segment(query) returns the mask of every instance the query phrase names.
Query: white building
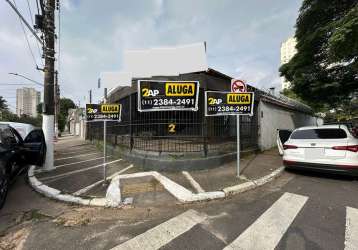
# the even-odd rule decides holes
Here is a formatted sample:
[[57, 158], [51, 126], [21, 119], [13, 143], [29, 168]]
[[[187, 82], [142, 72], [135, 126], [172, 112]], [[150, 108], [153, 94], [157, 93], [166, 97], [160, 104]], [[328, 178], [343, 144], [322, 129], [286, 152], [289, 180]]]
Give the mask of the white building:
[[33, 88], [29, 88], [23, 87], [25, 88], [17, 89], [16, 92], [16, 113], [19, 117], [22, 115], [27, 115], [33, 117], [37, 117], [37, 107], [40, 102], [41, 98], [41, 92], [37, 91]]
[[[297, 53], [296, 46], [297, 43], [296, 38], [292, 37], [289, 38], [281, 44], [281, 65], [288, 63], [295, 54]], [[283, 76], [282, 79], [282, 89], [285, 89], [290, 87], [290, 82], [288, 82]]]

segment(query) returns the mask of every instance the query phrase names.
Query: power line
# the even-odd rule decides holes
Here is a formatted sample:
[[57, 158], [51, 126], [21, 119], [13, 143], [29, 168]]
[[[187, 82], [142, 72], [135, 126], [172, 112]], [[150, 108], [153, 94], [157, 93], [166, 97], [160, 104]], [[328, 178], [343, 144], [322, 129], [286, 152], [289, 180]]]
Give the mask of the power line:
[[[33, 16], [30, 5], [29, 0], [27, 0], [27, 4], [29, 12], [32, 25], [35, 25], [33, 18]], [[41, 59], [42, 56], [41, 50], [37, 42], [36, 43], [37, 49]], [[41, 62], [42, 66], [43, 66], [42, 60]]]
[[16, 86], [30, 85], [34, 85], [35, 84], [26, 83], [28, 84], [24, 83], [0, 83], [0, 86], [13, 86], [11, 85]]
[[27, 4], [30, 16], [30, 18], [33, 25], [34, 23], [32, 15], [31, 6], [30, 8], [29, 0], [27, 0]]
[[15, 12], [22, 21], [27, 27], [37, 40], [41, 43], [43, 43], [43, 41], [36, 33], [33, 29], [24, 18], [12, 2], [9, 1], [11, 0], [5, 0]]
[[40, 15], [39, 4], [38, 5], [38, 0], [36, 0], [37, 12], [38, 15]]
[[61, 47], [61, 12], [60, 3], [58, 0], [58, 7], [57, 5], [58, 11], [58, 72], [60, 72], [60, 63]]
[[[36, 66], [37, 69], [38, 67], [38, 65], [34, 55], [28, 39], [26, 33], [22, 22], [20, 18], [19, 19], [19, 20], [22, 30], [28, 46], [28, 48], [33, 59]], [[14, 4], [17, 10], [17, 6], [15, 0], [13, 0]]]

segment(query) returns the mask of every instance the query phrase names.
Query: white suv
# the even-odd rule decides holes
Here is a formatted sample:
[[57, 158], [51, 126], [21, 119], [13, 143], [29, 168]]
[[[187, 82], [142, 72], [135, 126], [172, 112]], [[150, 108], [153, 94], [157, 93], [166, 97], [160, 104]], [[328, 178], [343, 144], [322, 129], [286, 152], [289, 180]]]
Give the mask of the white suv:
[[301, 127], [295, 130], [290, 134], [287, 130], [281, 130], [278, 134], [278, 143], [279, 149], [283, 154], [283, 163], [286, 168], [298, 168], [322, 171], [329, 171], [354, 174], [358, 175], [358, 139], [351, 133], [346, 125], [326, 125], [322, 126]]

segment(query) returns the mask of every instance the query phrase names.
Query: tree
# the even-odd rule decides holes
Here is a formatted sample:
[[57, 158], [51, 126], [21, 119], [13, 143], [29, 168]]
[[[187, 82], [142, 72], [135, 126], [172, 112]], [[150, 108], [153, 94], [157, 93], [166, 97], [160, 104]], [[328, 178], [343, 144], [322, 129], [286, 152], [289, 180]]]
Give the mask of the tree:
[[0, 111], [7, 111], [8, 109], [7, 101], [1, 96], [0, 97]]
[[[71, 99], [67, 98], [60, 98], [60, 111], [58, 115], [58, 126], [60, 131], [63, 131], [66, 125], [66, 122], [68, 114], [68, 110], [71, 109], [76, 108], [76, 106], [74, 102]], [[37, 107], [37, 111], [40, 113], [42, 113], [42, 103], [40, 103]]]
[[42, 111], [42, 109], [43, 103], [39, 103], [36, 108], [38, 114], [42, 114], [43, 109]]
[[68, 114], [68, 110], [71, 109], [76, 108], [76, 106], [74, 102], [70, 99], [66, 98], [61, 98], [60, 101], [60, 113], [58, 117], [58, 122], [59, 130], [62, 131], [63, 131], [66, 125], [67, 118]]
[[300, 13], [296, 23], [296, 31], [295, 36], [297, 40], [297, 54], [286, 64], [282, 65], [280, 69], [281, 75], [291, 82], [291, 89], [300, 98], [316, 108], [322, 107], [326, 105], [336, 108], [344, 102], [349, 101], [358, 90], [358, 5], [357, 0], [304, 0], [300, 9]]
[[76, 108], [76, 105], [75, 104], [71, 99], [67, 98], [61, 98], [60, 101], [60, 112], [61, 114], [65, 114], [66, 118], [68, 114], [68, 110], [71, 109]]

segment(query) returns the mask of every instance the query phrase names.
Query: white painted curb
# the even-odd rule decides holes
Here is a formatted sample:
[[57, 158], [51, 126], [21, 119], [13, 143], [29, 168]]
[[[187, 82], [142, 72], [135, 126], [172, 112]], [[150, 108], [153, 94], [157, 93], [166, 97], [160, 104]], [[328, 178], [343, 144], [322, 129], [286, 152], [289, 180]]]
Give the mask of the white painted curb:
[[[246, 182], [241, 184], [225, 188], [221, 191], [204, 192], [200, 193], [194, 193], [173, 181], [157, 172], [156, 171], [142, 172], [130, 174], [124, 174], [115, 176], [111, 181], [115, 183], [121, 179], [125, 179], [149, 176], [154, 178], [163, 185], [164, 188], [178, 200], [183, 203], [187, 203], [201, 201], [205, 201], [223, 198], [247, 191], [263, 185], [271, 181], [280, 175], [283, 171], [285, 167], [281, 167], [265, 176], [255, 180]], [[121, 207], [111, 199], [107, 198], [98, 198], [86, 199], [76, 196], [67, 194], [63, 194], [58, 190], [45, 185], [36, 178], [34, 174], [35, 166], [30, 166], [28, 173], [29, 183], [36, 191], [43, 194], [48, 197], [62, 201], [83, 205], [107, 207]]]
[[251, 181], [246, 182], [241, 184], [229, 187], [224, 188], [223, 190], [225, 194], [226, 197], [229, 196], [240, 193], [242, 193], [255, 188], [263, 185], [271, 181], [279, 176], [280, 176], [284, 169], [284, 167], [281, 167], [267, 175], [258, 179]]
[[30, 185], [38, 192], [46, 196], [47, 197], [52, 198], [57, 200], [71, 203], [76, 204], [93, 206], [110, 207], [119, 207], [117, 206], [113, 206], [111, 202], [107, 201], [107, 199], [105, 198], [98, 198], [86, 199], [68, 194], [61, 194], [61, 191], [58, 190], [50, 187], [44, 184], [38, 180], [34, 174], [35, 166], [30, 166], [28, 172], [28, 176]]

